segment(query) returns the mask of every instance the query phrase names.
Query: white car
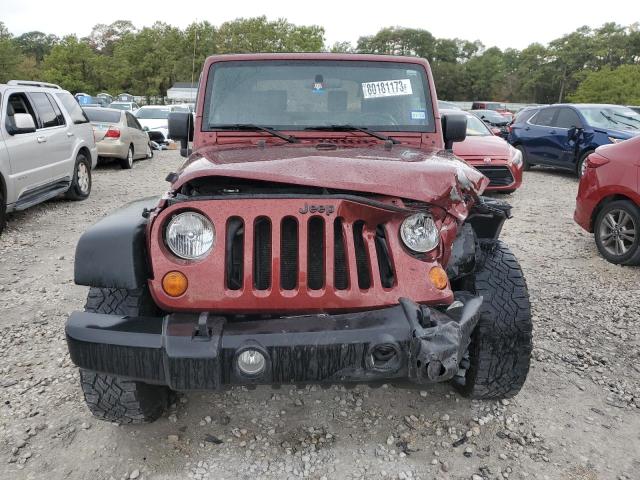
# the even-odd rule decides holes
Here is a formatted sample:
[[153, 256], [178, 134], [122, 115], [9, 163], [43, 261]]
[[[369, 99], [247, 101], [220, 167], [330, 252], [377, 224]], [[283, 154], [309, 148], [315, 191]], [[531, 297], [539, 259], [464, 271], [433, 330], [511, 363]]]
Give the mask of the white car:
[[4, 226], [6, 213], [22, 210], [61, 194], [72, 200], [83, 200], [89, 196], [91, 189], [91, 172], [97, 162], [98, 155], [91, 124], [80, 106], [69, 92], [56, 85], [37, 82], [13, 80], [0, 85], [0, 232]]
[[144, 106], [134, 113], [142, 127], [148, 132], [150, 140], [160, 144], [167, 143], [169, 138], [168, 129], [168, 117], [170, 112], [190, 112], [188, 105], [154, 105], [150, 106]]
[[128, 111], [132, 113], [134, 113], [140, 108], [138, 104], [134, 102], [128, 102], [114, 101], [116, 102], [111, 102], [108, 106], [108, 108], [116, 109], [121, 110]]

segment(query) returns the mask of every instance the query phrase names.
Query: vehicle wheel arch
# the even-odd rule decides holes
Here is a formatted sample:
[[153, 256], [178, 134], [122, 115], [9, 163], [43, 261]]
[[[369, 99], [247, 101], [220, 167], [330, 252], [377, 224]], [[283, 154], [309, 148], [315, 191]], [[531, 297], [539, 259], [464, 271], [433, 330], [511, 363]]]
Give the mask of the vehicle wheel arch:
[[78, 151], [75, 156], [76, 160], [79, 154], [83, 154], [91, 164], [92, 160], [91, 154], [89, 149], [86, 145], [82, 145], [78, 150]]
[[629, 201], [636, 205], [640, 208], [640, 206], [636, 200], [625, 194], [621, 193], [617, 193], [605, 197], [601, 200], [593, 210], [591, 216], [590, 223], [590, 227], [591, 231], [593, 231], [595, 220], [600, 212], [606, 205], [615, 201], [624, 200]]

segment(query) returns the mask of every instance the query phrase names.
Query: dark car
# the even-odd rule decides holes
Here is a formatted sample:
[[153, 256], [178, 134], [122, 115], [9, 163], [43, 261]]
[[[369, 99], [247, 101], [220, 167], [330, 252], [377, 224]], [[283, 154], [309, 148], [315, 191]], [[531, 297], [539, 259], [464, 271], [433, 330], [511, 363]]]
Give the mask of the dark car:
[[474, 101], [472, 104], [471, 110], [489, 110], [497, 112], [509, 120], [513, 120], [513, 113], [509, 110], [507, 108], [506, 104], [501, 102], [485, 101]]
[[574, 171], [579, 176], [583, 175], [586, 159], [597, 147], [626, 140], [640, 133], [640, 114], [624, 106], [598, 104], [559, 104], [541, 108], [532, 116], [525, 120], [526, 116], [511, 126], [508, 142], [522, 151], [525, 170], [534, 165], [548, 165]]
[[72, 313], [65, 327], [71, 359], [79, 368], [84, 397], [93, 414], [105, 420], [131, 423], [155, 420], [166, 407], [172, 391], [219, 390], [232, 385], [378, 382], [404, 379], [420, 385], [446, 381], [468, 398], [497, 399], [514, 396], [524, 384], [530, 364], [532, 324], [526, 281], [515, 257], [498, 237], [511, 208], [506, 203], [481, 196], [490, 181], [451, 152], [454, 143], [465, 140], [467, 126], [465, 114], [438, 115], [429, 62], [413, 57], [313, 53], [210, 56], [203, 67], [195, 119], [189, 111], [169, 114], [170, 137], [179, 140], [186, 163], [167, 178], [171, 185], [164, 196], [135, 202], [101, 220], [80, 237], [75, 257], [75, 282], [90, 287], [85, 310]]
[[509, 136], [509, 125], [511, 121], [510, 119], [495, 111], [491, 110], [471, 110], [470, 113], [475, 115], [491, 127], [492, 133], [505, 139]]
[[596, 245], [603, 257], [610, 262], [625, 265], [640, 265], [640, 135], [635, 138], [615, 144], [600, 147], [587, 157], [585, 172], [580, 180], [574, 216], [575, 221], [586, 230], [594, 234]]

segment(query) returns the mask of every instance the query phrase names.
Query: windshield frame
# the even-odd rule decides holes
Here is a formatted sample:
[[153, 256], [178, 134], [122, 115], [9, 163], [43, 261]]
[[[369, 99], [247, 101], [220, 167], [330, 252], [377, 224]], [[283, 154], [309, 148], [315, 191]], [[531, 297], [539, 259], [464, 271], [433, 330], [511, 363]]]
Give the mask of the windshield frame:
[[[435, 118], [430, 79], [424, 66], [419, 63], [403, 61], [392, 62], [379, 60], [345, 59], [265, 59], [243, 60], [226, 60], [213, 62], [209, 67], [202, 107], [202, 113], [201, 132], [210, 132], [228, 131], [228, 129], [217, 129], [215, 124], [211, 126], [209, 121], [211, 97], [217, 66], [233, 64], [241, 65], [254, 64], [261, 64], [271, 66], [279, 66], [300, 65], [311, 66], [319, 64], [338, 66], [343, 65], [347, 67], [366, 67], [372, 65], [379, 68], [398, 69], [408, 69], [415, 70], [421, 78], [424, 95], [427, 125], [362, 125], [352, 121], [355, 126], [367, 128], [368, 130], [394, 133], [398, 132], [423, 133], [437, 133], [437, 128]], [[281, 131], [302, 132], [309, 132], [313, 130], [313, 125], [308, 124], [288, 125], [264, 125]], [[318, 124], [324, 131], [325, 124]]]

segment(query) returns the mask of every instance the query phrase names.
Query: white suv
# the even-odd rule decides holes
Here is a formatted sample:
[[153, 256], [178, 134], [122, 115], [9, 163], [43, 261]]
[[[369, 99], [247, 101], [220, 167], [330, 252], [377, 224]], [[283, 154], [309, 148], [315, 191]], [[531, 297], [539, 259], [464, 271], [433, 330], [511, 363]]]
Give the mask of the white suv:
[[67, 198], [81, 201], [89, 196], [91, 189], [91, 171], [97, 163], [97, 152], [91, 124], [81, 108], [72, 95], [56, 85], [37, 82], [13, 80], [0, 85], [0, 233], [4, 225], [6, 213], [24, 209], [64, 193]]

